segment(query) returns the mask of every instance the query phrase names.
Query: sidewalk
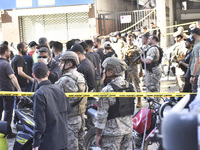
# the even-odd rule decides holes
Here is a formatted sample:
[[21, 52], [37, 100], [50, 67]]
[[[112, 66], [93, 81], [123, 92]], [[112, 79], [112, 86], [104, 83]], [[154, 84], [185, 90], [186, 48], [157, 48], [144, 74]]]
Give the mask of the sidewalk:
[[[170, 76], [169, 78], [163, 75], [161, 79], [161, 92], [172, 93], [178, 93], [179, 91], [179, 89], [176, 83], [176, 78], [174, 76]], [[142, 98], [142, 108], [146, 108], [148, 104], [144, 98]], [[135, 112], [138, 112], [136, 111], [140, 110], [140, 108], [136, 108]], [[137, 101], [134, 102], [137, 103]], [[142, 87], [141, 88], [142, 90]]]

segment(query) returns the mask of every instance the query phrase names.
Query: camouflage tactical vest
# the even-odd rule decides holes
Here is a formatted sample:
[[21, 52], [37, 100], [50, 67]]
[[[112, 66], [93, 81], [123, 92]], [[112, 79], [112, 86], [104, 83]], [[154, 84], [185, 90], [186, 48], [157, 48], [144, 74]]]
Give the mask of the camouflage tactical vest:
[[[73, 103], [77, 106], [75, 106], [74, 105], [73, 110], [68, 116], [70, 117], [83, 114], [84, 112], [85, 114], [87, 102], [87, 97], [80, 97], [79, 99], [78, 97], [78, 102]], [[80, 78], [77, 74], [73, 73], [67, 73], [63, 76], [67, 76], [73, 79], [77, 85], [78, 89], [79, 89], [78, 92], [88, 92], [88, 88], [86, 83], [81, 79]]]
[[[137, 49], [129, 49], [126, 53], [125, 57], [126, 59], [127, 65], [130, 65], [133, 60], [141, 54], [139, 53], [143, 53], [139, 50]], [[139, 60], [134, 64], [139, 64], [140, 62], [140, 58]]]

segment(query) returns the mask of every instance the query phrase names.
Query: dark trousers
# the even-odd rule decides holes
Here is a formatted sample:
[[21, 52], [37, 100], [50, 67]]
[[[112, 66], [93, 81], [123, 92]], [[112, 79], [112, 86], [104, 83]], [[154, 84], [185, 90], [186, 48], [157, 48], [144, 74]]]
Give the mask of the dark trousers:
[[189, 80], [191, 79], [189, 78], [185, 78], [185, 85], [183, 89], [183, 92], [192, 92], [192, 86]]
[[4, 114], [4, 121], [6, 121], [10, 124], [12, 120], [13, 109], [14, 105], [14, 97], [10, 96], [1, 96], [0, 99], [0, 119], [1, 121], [3, 111], [3, 109], [5, 113]]
[[198, 76], [200, 75], [196, 75], [195, 78], [194, 83], [192, 85], [192, 91], [193, 93], [197, 93], [198, 84], [197, 86], [198, 80]]

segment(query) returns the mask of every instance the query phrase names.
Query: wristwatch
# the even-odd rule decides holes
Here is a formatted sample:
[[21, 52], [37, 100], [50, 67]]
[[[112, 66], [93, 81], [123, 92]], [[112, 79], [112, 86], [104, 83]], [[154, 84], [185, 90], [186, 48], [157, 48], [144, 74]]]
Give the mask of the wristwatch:
[[193, 75], [191, 75], [191, 77], [196, 77]]

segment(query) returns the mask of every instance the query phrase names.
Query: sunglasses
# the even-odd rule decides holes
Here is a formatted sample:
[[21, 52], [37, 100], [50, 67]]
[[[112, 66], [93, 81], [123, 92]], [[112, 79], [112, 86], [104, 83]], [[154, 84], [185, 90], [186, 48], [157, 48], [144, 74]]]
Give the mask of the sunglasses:
[[47, 58], [47, 56], [39, 56], [36, 58]]

